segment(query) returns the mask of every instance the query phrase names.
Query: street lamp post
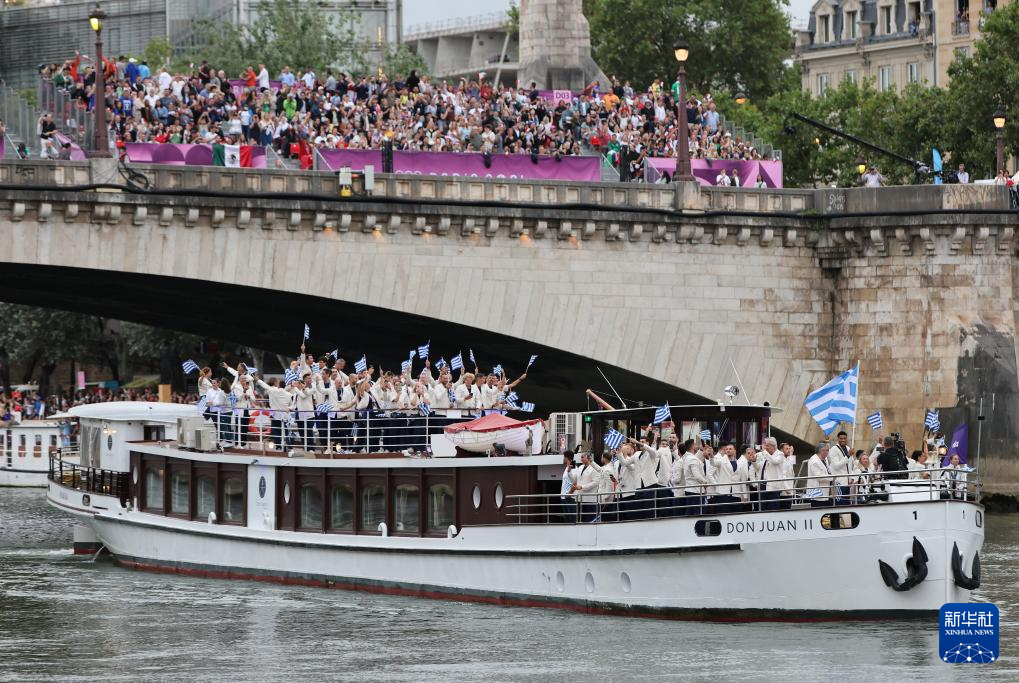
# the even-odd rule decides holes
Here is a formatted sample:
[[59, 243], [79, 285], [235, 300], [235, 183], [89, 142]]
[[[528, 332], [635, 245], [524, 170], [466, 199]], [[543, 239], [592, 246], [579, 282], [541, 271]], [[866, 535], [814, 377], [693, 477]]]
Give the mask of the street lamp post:
[[103, 59], [101, 33], [106, 15], [97, 2], [89, 15], [89, 23], [96, 36], [96, 69], [94, 85], [94, 99], [93, 112], [94, 116], [93, 149], [91, 153], [91, 157], [110, 157], [107, 125], [106, 120], [105, 91], [105, 65]]
[[687, 117], [685, 104], [686, 98], [685, 63], [689, 55], [689, 45], [684, 39], [678, 39], [674, 46], [675, 57], [679, 64], [678, 78], [679, 88], [677, 100], [677, 114], [679, 126], [678, 155], [676, 173], [673, 181], [694, 181], [689, 153], [689, 137]]
[[995, 111], [992, 118], [994, 126], [996, 130], [996, 164], [995, 175], [1004, 168], [1004, 128], [1006, 121], [1005, 113], [1000, 109]]

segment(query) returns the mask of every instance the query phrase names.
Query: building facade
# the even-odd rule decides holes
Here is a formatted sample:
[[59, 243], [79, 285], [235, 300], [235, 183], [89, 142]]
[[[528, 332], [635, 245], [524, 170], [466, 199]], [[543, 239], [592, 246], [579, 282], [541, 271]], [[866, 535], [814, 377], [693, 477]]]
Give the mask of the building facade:
[[479, 72], [484, 72], [489, 81], [512, 85], [516, 85], [519, 63], [520, 46], [517, 33], [512, 30], [509, 18], [504, 11], [489, 14], [410, 26], [402, 41], [424, 61], [430, 74], [437, 78], [477, 77]]
[[958, 54], [970, 54], [988, 15], [996, 9], [1015, 0], [818, 0], [812, 8], [807, 29], [796, 32], [795, 58], [801, 67], [802, 87], [816, 97], [847, 79], [855, 83], [871, 77], [879, 89], [901, 88], [913, 82], [947, 86], [949, 67]]

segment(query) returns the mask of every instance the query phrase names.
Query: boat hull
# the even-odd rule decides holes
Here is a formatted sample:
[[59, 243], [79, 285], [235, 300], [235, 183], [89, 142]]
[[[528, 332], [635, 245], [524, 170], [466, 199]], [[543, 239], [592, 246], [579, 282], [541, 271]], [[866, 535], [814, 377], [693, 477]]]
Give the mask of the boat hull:
[[[968, 602], [970, 593], [954, 584], [951, 568], [952, 546], [959, 546], [967, 570], [983, 541], [982, 509], [976, 504], [935, 502], [844, 508], [861, 516], [857, 529], [821, 529], [820, 515], [841, 510], [797, 510], [719, 516], [719, 536], [697, 537], [694, 517], [604, 524], [467, 527], [451, 538], [381, 537], [257, 530], [180, 520], [124, 510], [97, 512], [87, 520], [117, 562], [130, 568], [214, 578], [245, 579], [507, 605], [553, 607], [583, 612], [688, 619], [793, 621], [900, 618], [933, 614], [946, 602]], [[877, 561], [885, 561], [903, 577], [916, 538], [928, 556], [928, 576], [910, 591], [896, 592], [882, 581]]]
[[43, 470], [0, 468], [0, 487], [20, 487], [45, 488], [47, 484], [47, 471]]

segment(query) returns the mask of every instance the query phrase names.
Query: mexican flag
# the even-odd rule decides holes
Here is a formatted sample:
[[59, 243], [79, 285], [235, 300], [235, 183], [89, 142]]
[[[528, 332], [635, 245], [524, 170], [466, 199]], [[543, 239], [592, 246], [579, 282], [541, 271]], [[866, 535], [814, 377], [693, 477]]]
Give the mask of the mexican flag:
[[228, 145], [214, 144], [212, 147], [212, 161], [214, 166], [237, 167], [244, 167], [248, 168], [252, 167], [253, 155], [253, 146], [245, 145]]

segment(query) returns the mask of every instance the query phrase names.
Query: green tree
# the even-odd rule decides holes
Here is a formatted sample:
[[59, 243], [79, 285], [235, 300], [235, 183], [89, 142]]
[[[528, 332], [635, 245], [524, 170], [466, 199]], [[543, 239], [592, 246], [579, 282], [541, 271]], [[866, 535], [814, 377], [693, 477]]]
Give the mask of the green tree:
[[4, 303], [0, 307], [0, 318], [5, 322], [0, 327], [0, 354], [5, 358], [5, 389], [10, 386], [9, 366], [15, 364], [20, 365], [23, 371], [19, 381], [26, 383], [34, 380], [38, 381], [40, 393], [48, 393], [52, 374], [59, 363], [85, 357], [89, 348], [89, 331], [93, 329], [91, 317], [69, 312]]
[[672, 47], [680, 36], [690, 43], [690, 54], [686, 67], [688, 82], [695, 90], [710, 91], [725, 87], [732, 92], [742, 91], [753, 98], [765, 98], [780, 89], [786, 67], [783, 61], [792, 54], [789, 21], [785, 11], [787, 0], [585, 0], [584, 9], [590, 23], [594, 57], [606, 74], [632, 81], [635, 86], [645, 87], [656, 77], [671, 83], [678, 71]]
[[392, 78], [406, 76], [413, 70], [417, 71], [418, 76], [427, 75], [428, 67], [424, 60], [402, 43], [397, 45], [392, 44], [387, 46], [380, 64], [383, 73]]
[[163, 66], [168, 64], [173, 55], [173, 47], [169, 40], [163, 37], [154, 38], [147, 43], [142, 54], [142, 59], [153, 69]]
[[326, 14], [319, 4], [300, 0], [259, 0], [254, 11], [255, 20], [249, 25], [241, 26], [228, 22], [197, 21], [196, 30], [199, 46], [192, 55], [195, 62], [204, 59], [234, 77], [248, 66], [264, 63], [272, 74], [278, 74], [284, 65], [296, 70], [307, 68], [323, 73], [327, 68], [336, 68], [351, 72], [360, 72], [366, 66], [354, 26], [358, 19], [351, 9], [338, 9]]

